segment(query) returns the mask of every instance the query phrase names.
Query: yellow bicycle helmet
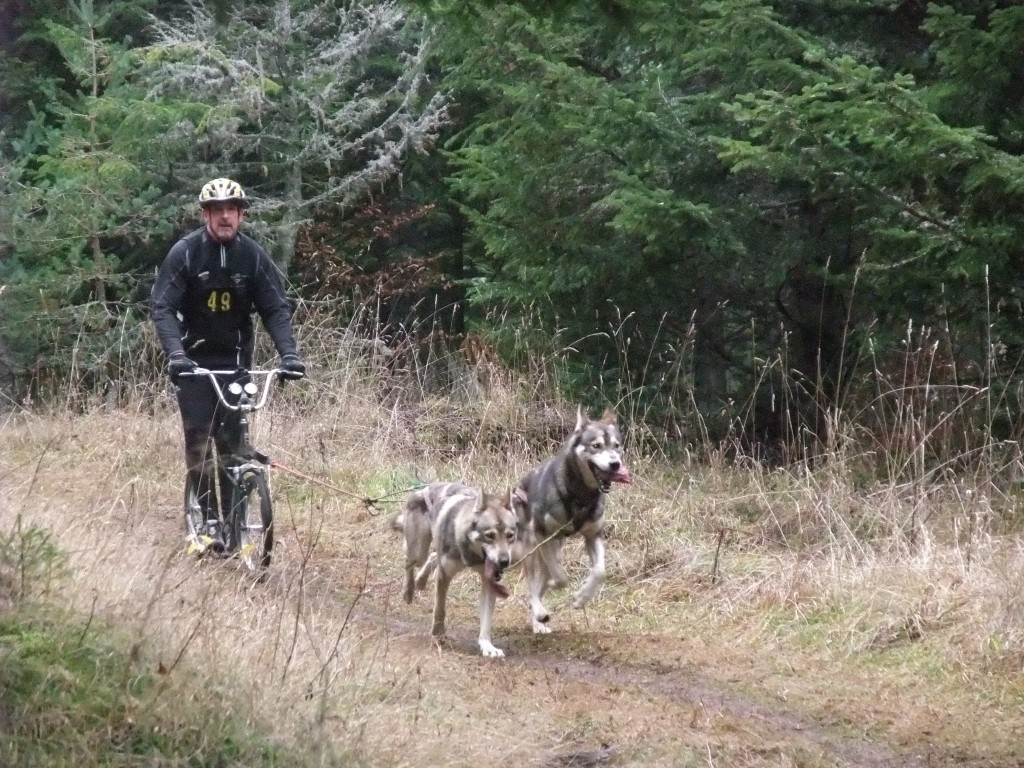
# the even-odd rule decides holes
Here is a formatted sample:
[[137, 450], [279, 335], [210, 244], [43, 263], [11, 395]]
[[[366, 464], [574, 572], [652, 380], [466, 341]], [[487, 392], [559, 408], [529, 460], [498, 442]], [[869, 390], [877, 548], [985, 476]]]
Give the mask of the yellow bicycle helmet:
[[218, 202], [235, 201], [243, 208], [247, 208], [249, 203], [244, 191], [238, 183], [228, 178], [217, 178], [206, 183], [201, 190], [199, 197], [199, 203], [201, 207]]

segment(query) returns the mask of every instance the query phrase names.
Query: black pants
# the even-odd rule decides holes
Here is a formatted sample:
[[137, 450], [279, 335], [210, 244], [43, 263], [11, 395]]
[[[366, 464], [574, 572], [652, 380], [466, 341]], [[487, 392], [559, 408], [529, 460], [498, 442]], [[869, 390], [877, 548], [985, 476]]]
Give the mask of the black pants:
[[[186, 467], [189, 479], [197, 490], [198, 500], [208, 520], [218, 519], [217, 479], [219, 474], [221, 514], [226, 518], [230, 504], [230, 482], [226, 472], [219, 469], [212, 449], [215, 445], [218, 455], [225, 457], [241, 453], [243, 449], [239, 413], [224, 407], [207, 377], [182, 376], [177, 384], [177, 399], [183, 425]], [[226, 390], [227, 384], [234, 380], [243, 383], [249, 381], [248, 374], [243, 371], [229, 376], [217, 376], [229, 403], [236, 401]]]

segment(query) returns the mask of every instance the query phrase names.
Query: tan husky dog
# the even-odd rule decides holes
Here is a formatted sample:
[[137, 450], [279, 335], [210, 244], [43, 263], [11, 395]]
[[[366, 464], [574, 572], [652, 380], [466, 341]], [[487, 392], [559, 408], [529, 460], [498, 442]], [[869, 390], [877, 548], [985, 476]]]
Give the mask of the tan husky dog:
[[469, 568], [478, 572], [481, 578], [479, 649], [486, 657], [504, 657], [504, 651], [494, 646], [491, 639], [491, 627], [496, 598], [507, 598], [511, 593], [500, 581], [503, 571], [524, 556], [521, 535], [525, 528], [511, 507], [509, 495], [500, 497], [477, 488], [456, 483], [432, 483], [413, 492], [394, 524], [404, 532], [406, 558], [404, 600], [411, 603], [416, 589], [423, 589], [431, 573], [437, 571], [432, 628], [432, 636], [439, 637], [445, 634], [447, 592], [452, 579], [461, 570]]

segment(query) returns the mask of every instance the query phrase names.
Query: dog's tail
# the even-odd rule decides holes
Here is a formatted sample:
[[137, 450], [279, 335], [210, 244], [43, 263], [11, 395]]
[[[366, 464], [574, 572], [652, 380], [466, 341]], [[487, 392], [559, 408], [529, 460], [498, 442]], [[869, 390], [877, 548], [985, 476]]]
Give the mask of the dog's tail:
[[404, 522], [405, 510], [402, 510], [391, 517], [390, 522], [390, 528], [395, 531], [400, 532], [404, 532]]
[[405, 517], [407, 513], [420, 509], [425, 513], [428, 507], [428, 494], [431, 486], [422, 486], [412, 491], [401, 510], [396, 513], [390, 518], [389, 527], [393, 530], [399, 532], [404, 532]]

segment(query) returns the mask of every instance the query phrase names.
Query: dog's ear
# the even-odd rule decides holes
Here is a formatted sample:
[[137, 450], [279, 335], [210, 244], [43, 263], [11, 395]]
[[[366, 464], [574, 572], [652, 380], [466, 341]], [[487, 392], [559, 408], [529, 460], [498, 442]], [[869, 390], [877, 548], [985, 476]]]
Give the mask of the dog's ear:
[[532, 516], [526, 492], [522, 487], [516, 487], [509, 492], [511, 507], [516, 513], [521, 524], [529, 524], [532, 520]]
[[574, 432], [579, 432], [583, 427], [585, 423], [584, 413], [582, 404], [578, 405], [576, 426], [575, 424]]
[[606, 408], [606, 409], [602, 417], [601, 422], [607, 425], [613, 425], [617, 423], [617, 415], [614, 409], [610, 406]]
[[486, 509], [497, 501], [500, 503], [496, 496], [481, 489], [477, 497], [477, 506], [476, 510], [478, 514], [483, 513]]

